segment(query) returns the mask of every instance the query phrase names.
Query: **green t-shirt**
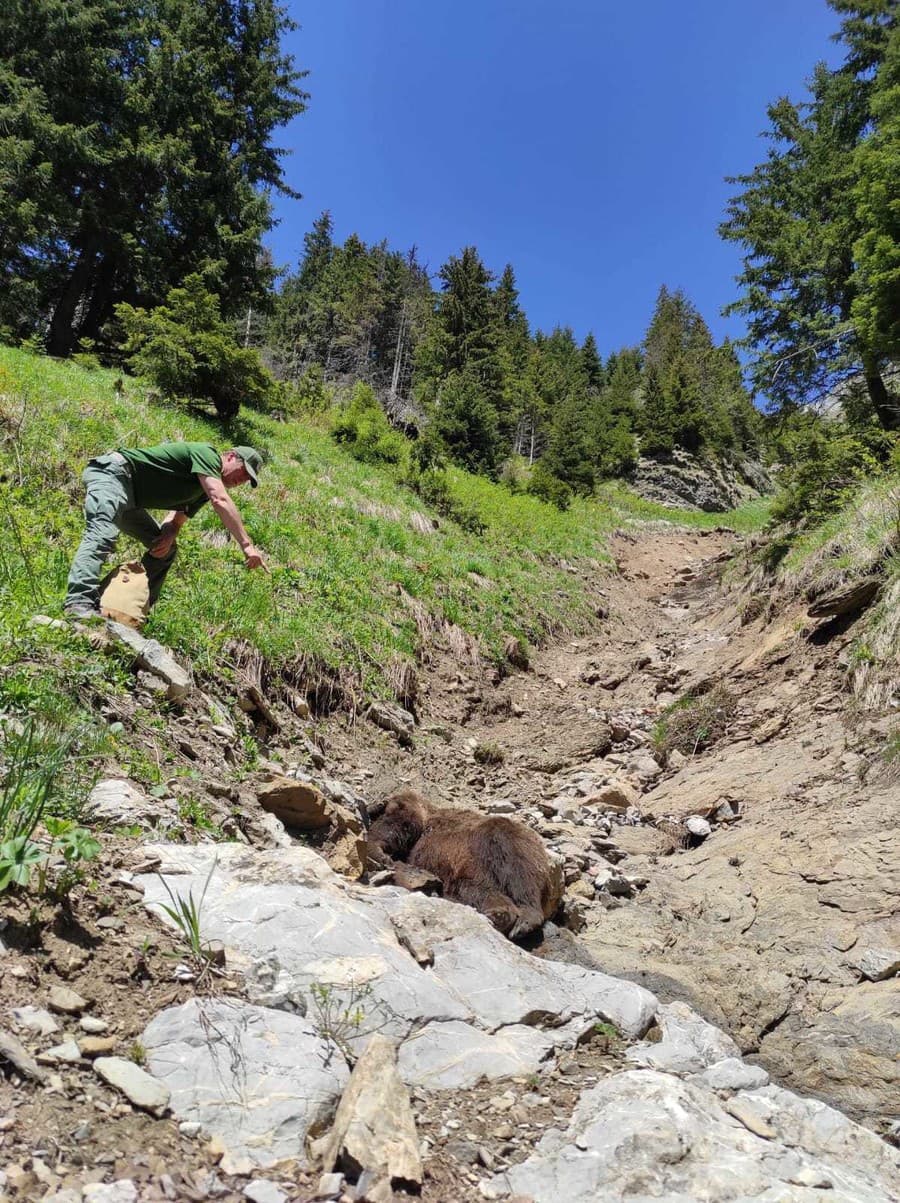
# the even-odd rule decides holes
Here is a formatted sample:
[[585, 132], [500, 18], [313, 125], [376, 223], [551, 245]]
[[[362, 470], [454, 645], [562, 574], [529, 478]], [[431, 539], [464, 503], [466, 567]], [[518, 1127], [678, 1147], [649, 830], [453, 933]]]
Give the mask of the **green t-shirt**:
[[181, 510], [191, 517], [209, 500], [198, 479], [198, 475], [221, 478], [222, 467], [220, 454], [209, 444], [198, 442], [171, 442], [147, 448], [118, 448], [130, 465], [136, 506], [140, 508]]

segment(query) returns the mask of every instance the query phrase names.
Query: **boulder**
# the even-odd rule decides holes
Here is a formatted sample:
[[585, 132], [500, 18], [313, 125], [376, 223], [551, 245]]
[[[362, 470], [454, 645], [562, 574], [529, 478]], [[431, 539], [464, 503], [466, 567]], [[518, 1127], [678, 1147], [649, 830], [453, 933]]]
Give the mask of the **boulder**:
[[309, 1129], [323, 1129], [349, 1080], [349, 1070], [340, 1052], [306, 1018], [227, 999], [194, 998], [180, 1006], [168, 1008], [155, 1017], [142, 1034], [149, 1070], [171, 1094], [171, 1109], [178, 1119], [197, 1122], [225, 1148], [229, 1162], [265, 1168], [289, 1157], [307, 1165], [304, 1149]]
[[[548, 1131], [529, 1158], [494, 1178], [483, 1193], [498, 1199], [513, 1193], [530, 1196], [537, 1203], [595, 1203], [599, 1199], [664, 1198], [670, 1203], [729, 1203], [736, 1199], [767, 1199], [798, 1203], [811, 1197], [807, 1188], [812, 1181], [831, 1183], [834, 1203], [891, 1203], [900, 1163], [900, 1155], [872, 1133], [816, 1100], [804, 1100], [772, 1086], [735, 1095], [726, 1109], [710, 1087], [647, 1069], [612, 1075], [582, 1094], [566, 1130]], [[766, 1129], [766, 1137], [751, 1130], [747, 1122]]]

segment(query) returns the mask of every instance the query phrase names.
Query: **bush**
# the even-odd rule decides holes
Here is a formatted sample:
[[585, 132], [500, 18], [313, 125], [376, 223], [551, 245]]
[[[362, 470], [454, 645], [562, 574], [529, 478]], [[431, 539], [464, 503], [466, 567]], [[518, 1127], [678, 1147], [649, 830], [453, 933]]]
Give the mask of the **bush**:
[[774, 520], [794, 523], [804, 520], [817, 524], [846, 504], [864, 478], [881, 472], [883, 460], [891, 454], [883, 431], [854, 430], [842, 421], [825, 422], [809, 415], [798, 415], [778, 438], [776, 448], [785, 465], [778, 474], [779, 492], [772, 509]]
[[567, 510], [570, 506], [573, 494], [569, 485], [552, 474], [540, 461], [533, 469], [527, 488], [527, 492], [543, 501], [553, 505], [561, 511]]
[[234, 338], [231, 326], [221, 318], [219, 298], [209, 291], [202, 277], [195, 273], [186, 278], [183, 287], [170, 289], [165, 304], [150, 311], [123, 304], [116, 305], [116, 316], [124, 327], [126, 338], [123, 348], [128, 363], [133, 371], [150, 379], [168, 397], [211, 401], [220, 417], [228, 419], [236, 415], [242, 402], [253, 408], [266, 410], [279, 402], [281, 388], [263, 365], [254, 349], [240, 347]]
[[332, 426], [332, 437], [357, 459], [367, 463], [399, 463], [405, 458], [406, 446], [403, 436], [392, 428], [371, 387], [359, 381], [354, 387], [349, 402], [339, 410]]
[[323, 413], [328, 410], [332, 402], [331, 394], [324, 382], [324, 373], [320, 364], [312, 364], [292, 383], [285, 388], [287, 403], [286, 408], [291, 416], [304, 414]]

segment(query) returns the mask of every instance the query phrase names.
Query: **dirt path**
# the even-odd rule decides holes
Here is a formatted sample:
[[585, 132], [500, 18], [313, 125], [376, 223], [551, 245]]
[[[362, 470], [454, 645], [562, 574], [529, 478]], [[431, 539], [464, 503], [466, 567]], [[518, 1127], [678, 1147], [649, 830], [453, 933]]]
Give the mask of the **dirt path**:
[[[423, 708], [423, 734], [411, 756], [377, 754], [371, 792], [408, 780], [440, 800], [523, 816], [566, 856], [570, 893], [576, 894], [580, 945], [606, 970], [643, 981], [663, 996], [684, 998], [731, 1034], [787, 1085], [829, 1099], [886, 1131], [900, 1096], [900, 978], [900, 844], [895, 831], [900, 787], [888, 780], [880, 756], [887, 728], [885, 721], [855, 714], [842, 685], [842, 659], [852, 628], [824, 647], [808, 641], [802, 610], [765, 627], [760, 619], [742, 626], [740, 612], [749, 599], [725, 593], [718, 578], [736, 540], [727, 533], [675, 532], [668, 527], [623, 534], [613, 542], [620, 572], [604, 584], [608, 617], [596, 635], [559, 645], [535, 656], [531, 669], [489, 686], [458, 664], [445, 664], [432, 675]], [[724, 735], [710, 747], [656, 770], [649, 759], [650, 729], [672, 701], [715, 683], [726, 688], [736, 707]], [[612, 817], [608, 840], [617, 873], [647, 884], [627, 897], [596, 890], [598, 835], [596, 810], [586, 799], [605, 783], [624, 782], [639, 791], [639, 822]], [[712, 815], [712, 834], [693, 848], [676, 848], [660, 820]], [[476, 747], [499, 750], [504, 762], [491, 768], [475, 762]]]

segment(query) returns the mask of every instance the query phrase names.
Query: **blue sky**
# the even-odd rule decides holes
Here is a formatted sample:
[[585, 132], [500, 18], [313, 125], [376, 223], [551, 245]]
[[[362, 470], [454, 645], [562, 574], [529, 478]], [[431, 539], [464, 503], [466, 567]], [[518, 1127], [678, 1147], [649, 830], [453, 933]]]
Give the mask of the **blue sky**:
[[523, 305], [534, 329], [570, 324], [580, 340], [592, 329], [603, 354], [643, 337], [660, 283], [685, 289], [719, 337], [741, 335], [740, 320], [722, 318], [719, 311], [735, 295], [734, 276], [741, 269], [738, 248], [722, 243], [715, 232], [732, 189], [722, 177], [750, 170], [765, 154], [765, 106], [784, 93], [799, 99], [814, 62], [839, 60], [839, 50], [829, 39], [839, 22], [824, 0], [646, 0], [641, 5], [583, 0], [287, 0], [288, 10], [301, 27], [287, 42], [300, 67], [308, 69], [309, 110], [279, 134], [279, 143], [294, 152], [284, 161], [289, 184], [304, 194], [302, 201], [277, 200], [280, 224], [268, 238], [278, 264], [295, 266], [304, 234], [321, 210], [330, 209], [340, 241], [351, 232], [404, 249], [414, 243], [432, 271], [468, 243], [476, 245], [488, 267], [498, 273], [508, 261], [515, 267]]

